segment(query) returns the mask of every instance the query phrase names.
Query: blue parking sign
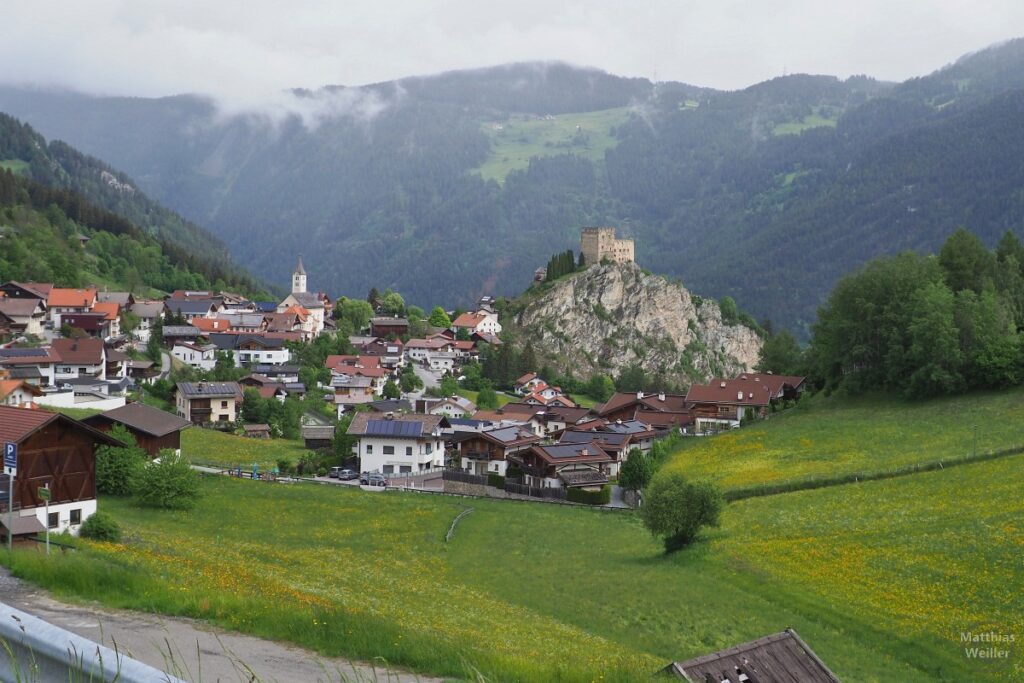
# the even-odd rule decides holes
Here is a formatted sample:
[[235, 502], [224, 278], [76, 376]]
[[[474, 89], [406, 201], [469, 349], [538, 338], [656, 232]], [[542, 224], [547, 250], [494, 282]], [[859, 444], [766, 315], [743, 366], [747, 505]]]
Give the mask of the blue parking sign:
[[5, 442], [4, 447], [4, 464], [5, 468], [17, 468], [17, 443]]

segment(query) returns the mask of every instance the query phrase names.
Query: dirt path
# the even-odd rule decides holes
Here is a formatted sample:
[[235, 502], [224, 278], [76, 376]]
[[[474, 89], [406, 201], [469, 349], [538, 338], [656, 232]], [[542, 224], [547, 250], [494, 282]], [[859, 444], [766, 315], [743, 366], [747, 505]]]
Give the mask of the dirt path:
[[300, 648], [220, 630], [202, 622], [129, 611], [71, 605], [59, 602], [40, 589], [11, 576], [6, 568], [0, 567], [0, 601], [86, 638], [126, 653], [138, 660], [194, 683], [224, 682], [255, 683], [399, 682], [436, 682], [442, 679], [422, 677], [345, 660], [324, 658]]

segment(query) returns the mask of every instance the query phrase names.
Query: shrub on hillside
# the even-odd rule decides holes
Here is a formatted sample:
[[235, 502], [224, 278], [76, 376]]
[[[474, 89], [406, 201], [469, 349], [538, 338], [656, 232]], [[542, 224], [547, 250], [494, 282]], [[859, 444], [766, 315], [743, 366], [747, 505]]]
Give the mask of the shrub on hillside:
[[654, 473], [654, 466], [650, 457], [639, 450], [634, 448], [629, 451], [627, 459], [623, 464], [619, 476], [619, 485], [626, 489], [641, 490], [647, 487]]
[[193, 507], [199, 496], [199, 474], [192, 469], [187, 459], [170, 450], [166, 449], [161, 451], [159, 460], [155, 460], [145, 465], [137, 477], [137, 484], [134, 488], [135, 496], [142, 505], [161, 508], [186, 509]]
[[124, 447], [102, 446], [96, 451], [96, 487], [98, 493], [119, 496], [127, 496], [131, 494], [135, 481], [148, 459], [146, 452], [137, 446], [134, 439], [128, 431], [120, 425], [115, 425], [110, 435], [128, 445]]
[[79, 532], [80, 536], [86, 538], [94, 540], [112, 542], [119, 542], [121, 538], [121, 531], [119, 526], [115, 520], [109, 515], [103, 512], [96, 512], [85, 520], [81, 527]]
[[712, 483], [705, 481], [689, 482], [681, 473], [669, 472], [654, 479], [647, 489], [641, 513], [644, 524], [652, 534], [663, 539], [666, 552], [671, 553], [688, 545], [696, 539], [703, 526], [718, 526], [720, 513], [724, 505], [723, 495]]

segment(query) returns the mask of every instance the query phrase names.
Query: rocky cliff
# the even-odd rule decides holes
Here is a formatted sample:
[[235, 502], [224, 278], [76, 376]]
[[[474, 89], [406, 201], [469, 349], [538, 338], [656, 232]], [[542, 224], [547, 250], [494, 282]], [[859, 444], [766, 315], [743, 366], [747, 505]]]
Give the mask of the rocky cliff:
[[638, 363], [648, 375], [659, 375], [684, 387], [713, 377], [751, 371], [758, 358], [763, 340], [752, 330], [741, 323], [724, 323], [718, 302], [692, 295], [681, 285], [659, 276], [645, 274], [634, 262], [620, 265], [601, 265], [551, 283], [547, 291], [532, 290], [525, 295], [515, 319], [516, 334], [523, 343], [532, 343], [539, 357], [549, 359], [560, 371], [570, 369], [578, 377], [586, 377], [596, 372], [616, 375], [624, 368]]

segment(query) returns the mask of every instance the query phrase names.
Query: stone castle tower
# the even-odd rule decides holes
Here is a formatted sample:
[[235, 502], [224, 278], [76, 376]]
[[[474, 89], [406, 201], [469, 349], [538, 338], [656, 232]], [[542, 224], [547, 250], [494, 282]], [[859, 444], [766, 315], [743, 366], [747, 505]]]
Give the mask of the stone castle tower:
[[616, 229], [612, 227], [588, 227], [581, 230], [580, 250], [583, 257], [584, 265], [588, 266], [599, 263], [605, 258], [614, 263], [634, 262], [634, 243], [632, 239], [616, 239]]
[[306, 292], [307, 282], [307, 277], [300, 257], [299, 256], [298, 264], [292, 278], [292, 287], [291, 292], [294, 294]]

